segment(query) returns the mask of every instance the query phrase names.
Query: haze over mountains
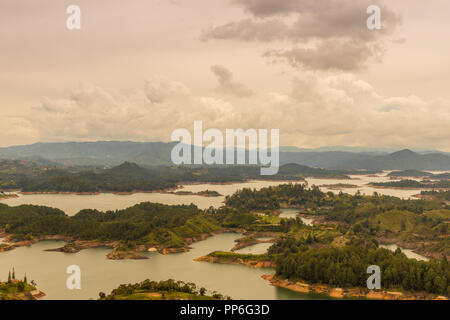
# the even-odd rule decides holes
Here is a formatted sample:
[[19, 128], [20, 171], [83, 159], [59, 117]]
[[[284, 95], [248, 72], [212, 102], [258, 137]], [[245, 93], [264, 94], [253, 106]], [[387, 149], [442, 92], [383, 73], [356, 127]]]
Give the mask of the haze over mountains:
[[[97, 142], [38, 143], [29, 145], [0, 148], [0, 158], [7, 159], [23, 159], [55, 162], [66, 165], [99, 166], [115, 166], [127, 161], [134, 162], [142, 166], [149, 166], [172, 165], [170, 158], [171, 150], [178, 142], [146, 142], [114, 141], [99, 141]], [[450, 170], [450, 154], [437, 151], [423, 151], [415, 152], [407, 149], [394, 152], [388, 152], [384, 149], [337, 147], [314, 149], [303, 149], [292, 147], [280, 147], [280, 164], [295, 163], [308, 166], [331, 169], [406, 170], [410, 169], [421, 170]]]

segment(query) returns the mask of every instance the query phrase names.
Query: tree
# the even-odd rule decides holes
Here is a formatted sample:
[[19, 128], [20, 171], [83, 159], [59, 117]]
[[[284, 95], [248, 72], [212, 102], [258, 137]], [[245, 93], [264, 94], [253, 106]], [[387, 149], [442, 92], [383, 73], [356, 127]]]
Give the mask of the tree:
[[100, 292], [99, 295], [100, 299], [105, 299], [106, 295], [104, 292]]
[[24, 278], [23, 282], [26, 283], [27, 283], [27, 279], [26, 272]]
[[401, 223], [401, 230], [404, 231], [406, 230], [406, 225], [405, 220], [402, 220]]
[[17, 287], [19, 292], [23, 292], [25, 290], [25, 286], [24, 282], [20, 281], [19, 283], [18, 281]]
[[11, 283], [11, 273], [9, 270], [8, 277], [8, 283]]
[[206, 290], [203, 286], [202, 289], [201, 287], [199, 292], [201, 296], [204, 296], [206, 292]]
[[13, 266], [12, 279], [15, 279], [15, 271]]

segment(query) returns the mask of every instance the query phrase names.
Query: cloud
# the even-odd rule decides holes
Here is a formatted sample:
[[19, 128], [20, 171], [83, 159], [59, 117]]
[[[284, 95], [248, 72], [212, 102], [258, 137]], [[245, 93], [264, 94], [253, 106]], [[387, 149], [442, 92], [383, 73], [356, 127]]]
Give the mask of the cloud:
[[219, 65], [215, 65], [211, 67], [211, 70], [216, 77], [219, 83], [219, 87], [217, 91], [225, 94], [232, 95], [238, 97], [249, 97], [254, 93], [244, 85], [238, 82], [234, 81], [232, 72], [223, 66]]
[[416, 96], [396, 97], [385, 97], [377, 93], [372, 86], [350, 74], [340, 74], [325, 77], [314, 72], [304, 72], [293, 79], [291, 93], [283, 95], [276, 94], [266, 100], [261, 109], [270, 111], [261, 114], [258, 122], [262, 127], [278, 124], [284, 145], [310, 146], [345, 145], [360, 146], [421, 147], [439, 148], [449, 150], [450, 133], [447, 127], [450, 120], [450, 101], [441, 99], [424, 100]]
[[20, 119], [16, 118], [9, 125], [7, 118], [0, 121], [4, 128], [20, 125], [21, 130], [11, 131], [18, 135], [22, 134], [37, 137], [42, 141], [58, 141], [77, 140], [81, 141], [108, 140], [169, 141], [173, 130], [180, 128], [192, 129], [194, 120], [203, 120], [204, 128], [233, 129], [240, 128], [244, 129], [275, 128], [280, 129], [281, 144], [308, 147], [335, 145], [425, 148], [438, 148], [449, 150], [450, 133], [447, 126], [450, 121], [450, 101], [441, 99], [425, 100], [416, 96], [396, 97], [386, 97], [379, 94], [372, 86], [350, 74], [320, 75], [316, 72], [304, 71], [292, 79], [288, 92], [273, 92], [254, 94], [251, 104], [238, 100], [233, 103], [212, 97], [195, 95], [185, 84], [162, 77], [152, 77], [143, 88], [138, 88], [125, 95], [88, 84], [75, 89], [68, 97], [59, 99], [47, 98], [33, 108], [29, 116]]
[[159, 76], [155, 76], [146, 82], [146, 95], [151, 102], [156, 103], [161, 103], [168, 99], [180, 98], [182, 99], [189, 96], [190, 92], [188, 88], [183, 84], [179, 82], [169, 80], [163, 77]]
[[337, 70], [350, 71], [364, 69], [370, 61], [379, 61], [383, 52], [383, 48], [379, 47], [376, 43], [366, 43], [358, 41], [348, 40], [327, 40], [320, 42], [317, 46], [310, 48], [294, 48], [286, 50], [270, 50], [263, 54], [273, 62], [285, 62], [294, 67], [303, 67], [314, 70]]
[[156, 76], [147, 81], [144, 88], [139, 88], [126, 95], [124, 95], [89, 84], [84, 84], [77, 88], [73, 89], [69, 97], [60, 99], [44, 98], [41, 103], [33, 107], [30, 115], [27, 119], [36, 133], [39, 140], [45, 141], [62, 140], [122, 140], [126, 139], [143, 141], [156, 140], [168, 141], [172, 131], [177, 128], [190, 128], [195, 120], [200, 119], [213, 124], [218, 125], [232, 115], [229, 104], [222, 100], [210, 97], [197, 97], [192, 95], [187, 87], [179, 82]]
[[[366, 67], [369, 61], [379, 61], [386, 41], [393, 35], [402, 21], [401, 17], [380, 2], [382, 17], [382, 30], [368, 30], [366, 23], [368, 6], [381, 1], [367, 0], [331, 0], [327, 1], [305, 0], [286, 0], [282, 1], [262, 0], [234, 0], [233, 3], [243, 8], [251, 17], [221, 25], [207, 28], [203, 30], [201, 37], [204, 41], [214, 40], [255, 41], [267, 43], [272, 42], [279, 46], [283, 43], [289, 43], [293, 47], [267, 50], [264, 56], [269, 57], [277, 56], [285, 58], [274, 60], [286, 62], [295, 67], [306, 67], [310, 69], [326, 70], [330, 69], [358, 71]], [[347, 62], [347, 58], [354, 61]]]
[[283, 22], [277, 19], [266, 20], [262, 21], [255, 21], [251, 19], [244, 19], [240, 21], [228, 23], [220, 26], [208, 28], [202, 31], [201, 39], [205, 41], [212, 40], [227, 40], [238, 39], [244, 41], [257, 41], [268, 42], [283, 39], [288, 33], [289, 27]]

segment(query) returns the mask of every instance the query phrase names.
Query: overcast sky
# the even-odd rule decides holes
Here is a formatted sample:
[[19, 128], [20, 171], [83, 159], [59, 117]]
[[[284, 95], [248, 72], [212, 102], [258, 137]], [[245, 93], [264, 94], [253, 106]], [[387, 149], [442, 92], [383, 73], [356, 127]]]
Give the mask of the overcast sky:
[[[171, 132], [177, 128], [192, 128], [194, 120], [203, 120], [204, 128], [280, 128], [280, 144], [307, 147], [345, 145], [350, 146], [439, 149], [450, 152], [450, 0], [421, 1], [417, 0], [173, 0], [0, 0], [0, 146], [52, 141], [82, 141], [105, 140], [170, 141]], [[81, 7], [81, 30], [69, 31], [66, 26], [67, 8], [71, 3]], [[373, 3], [381, 7], [382, 30], [368, 30], [366, 8]]]

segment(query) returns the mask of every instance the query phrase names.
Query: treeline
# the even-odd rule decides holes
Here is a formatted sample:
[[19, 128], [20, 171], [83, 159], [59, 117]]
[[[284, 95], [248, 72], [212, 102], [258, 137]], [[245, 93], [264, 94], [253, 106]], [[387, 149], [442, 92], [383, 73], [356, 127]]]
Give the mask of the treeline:
[[421, 193], [419, 194], [426, 196], [432, 196], [434, 199], [442, 201], [450, 201], [450, 191], [439, 191], [433, 190], [431, 191], [421, 191]]
[[409, 259], [399, 250], [394, 253], [386, 249], [371, 249], [354, 246], [348, 246], [341, 248], [324, 248], [305, 250], [301, 248], [295, 253], [280, 255], [276, 258], [276, 274], [290, 279], [295, 279], [312, 283], [319, 283], [341, 287], [365, 287], [368, 276], [366, 272], [367, 266], [376, 265], [381, 268], [381, 286], [386, 289], [401, 288], [408, 291], [425, 291], [431, 293], [445, 295], [450, 294], [450, 270], [448, 262], [444, 257], [441, 261], [434, 260], [426, 262]]
[[388, 176], [395, 177], [425, 177], [435, 179], [450, 179], [450, 173], [446, 173], [434, 174], [430, 172], [417, 170], [404, 170], [402, 171], [393, 171], [388, 174]]
[[427, 188], [432, 189], [430, 188], [439, 189], [445, 189], [450, 188], [450, 180], [444, 180], [429, 182], [424, 181], [420, 182], [415, 180], [410, 180], [404, 179], [406, 180], [396, 181], [376, 183], [370, 183], [370, 185], [377, 187], [411, 188]]

